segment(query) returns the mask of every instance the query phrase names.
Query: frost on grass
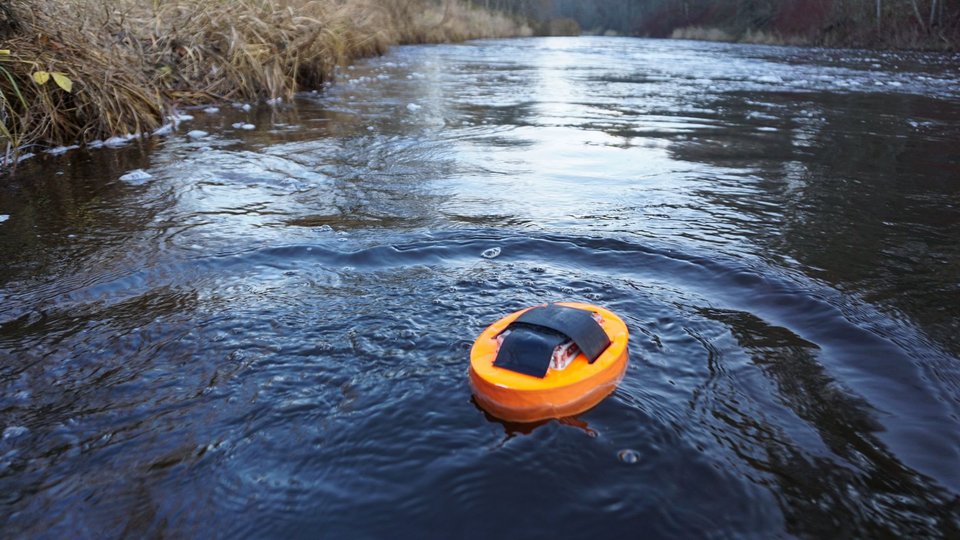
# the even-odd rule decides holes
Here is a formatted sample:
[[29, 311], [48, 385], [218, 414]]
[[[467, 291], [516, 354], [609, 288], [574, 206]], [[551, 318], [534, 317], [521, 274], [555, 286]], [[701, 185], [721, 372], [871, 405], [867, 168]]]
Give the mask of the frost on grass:
[[125, 145], [129, 142], [130, 138], [123, 136], [115, 136], [107, 139], [103, 141], [103, 145], [110, 148], [115, 148], [120, 147]]
[[71, 150], [79, 148], [79, 145], [71, 145], [69, 146], [60, 146], [49, 149], [45, 152], [51, 155], [61, 155]]

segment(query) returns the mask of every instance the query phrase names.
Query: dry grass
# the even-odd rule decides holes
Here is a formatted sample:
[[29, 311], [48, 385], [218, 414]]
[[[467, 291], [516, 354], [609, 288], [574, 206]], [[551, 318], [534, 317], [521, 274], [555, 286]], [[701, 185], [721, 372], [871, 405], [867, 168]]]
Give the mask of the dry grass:
[[707, 28], [696, 26], [688, 26], [674, 29], [671, 35], [672, 39], [683, 39], [709, 41], [721, 41], [730, 42], [735, 41], [734, 36], [718, 28]]
[[765, 32], [762, 30], [754, 30], [748, 29], [739, 40], [742, 43], [746, 43], [768, 45], [788, 45], [795, 46], [810, 45], [810, 40], [801, 36], [790, 35], [782, 34], [778, 32]]
[[540, 29], [543, 35], [552, 36], [579, 36], [582, 32], [580, 25], [576, 20], [569, 18], [556, 18], [545, 22]]
[[[227, 100], [253, 100], [278, 97], [289, 98], [298, 90], [316, 88], [331, 78], [335, 67], [358, 57], [381, 54], [392, 44], [455, 41], [484, 37], [501, 37], [529, 34], [529, 30], [504, 16], [469, 9], [454, 0], [7, 0], [0, 8], [0, 143], [5, 161], [27, 145], [54, 145], [90, 141], [112, 135], [147, 132], [161, 125], [165, 116], [178, 105]], [[37, 72], [55, 73], [73, 83], [69, 92], [51, 80], [39, 85], [34, 76]]]
[[724, 30], [717, 28], [707, 28], [696, 26], [691, 26], [674, 29], [670, 37], [674, 39], [684, 39], [708, 41], [735, 42], [768, 45], [807, 45], [811, 41], [801, 36], [790, 36], [781, 34], [777, 32], [766, 32], [762, 30], [747, 29], [743, 34], [738, 37]]

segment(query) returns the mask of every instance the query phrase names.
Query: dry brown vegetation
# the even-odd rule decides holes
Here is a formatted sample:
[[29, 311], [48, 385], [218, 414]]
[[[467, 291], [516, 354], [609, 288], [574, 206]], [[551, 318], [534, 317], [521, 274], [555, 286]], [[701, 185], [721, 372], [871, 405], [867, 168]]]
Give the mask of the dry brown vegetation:
[[571, 18], [594, 35], [611, 30], [621, 35], [727, 40], [768, 44], [806, 44], [822, 46], [939, 50], [955, 51], [960, 45], [960, 3], [956, 0], [483, 0], [484, 4], [534, 20], [538, 29], [549, 28], [550, 19]]
[[677, 39], [701, 40], [714, 41], [735, 41], [735, 37], [721, 29], [715, 28], [707, 28], [696, 26], [688, 26], [674, 29], [670, 38]]
[[748, 29], [740, 35], [736, 36], [720, 28], [707, 28], [696, 25], [674, 29], [670, 37], [674, 39], [683, 39], [709, 41], [734, 42], [768, 45], [811, 45], [811, 40], [803, 36], [785, 35], [778, 32]]
[[225, 100], [251, 100], [292, 96], [297, 90], [317, 88], [331, 78], [335, 67], [358, 57], [384, 53], [391, 44], [459, 41], [467, 39], [528, 34], [529, 30], [506, 16], [469, 8], [453, 0], [10, 0], [0, 4], [0, 151], [5, 162], [25, 146], [86, 142], [112, 135], [147, 132], [160, 126], [175, 106]]
[[[687, 0], [680, 2], [661, 0], [642, 0], [645, 8], [632, 25], [635, 34], [655, 36], [670, 35], [676, 37], [713, 40], [715, 35], [725, 40], [764, 44], [811, 45], [834, 47], [854, 47], [941, 50], [955, 50], [960, 42], [960, 3], [940, 0], [721, 0]], [[622, 4], [629, 0], [615, 0]]]

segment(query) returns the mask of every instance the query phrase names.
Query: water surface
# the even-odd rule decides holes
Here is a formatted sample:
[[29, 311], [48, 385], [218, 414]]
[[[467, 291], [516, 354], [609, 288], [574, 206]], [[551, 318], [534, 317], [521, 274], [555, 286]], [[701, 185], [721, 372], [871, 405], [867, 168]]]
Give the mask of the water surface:
[[[956, 537], [960, 532], [960, 80], [958, 56], [787, 48], [612, 38], [551, 38], [408, 47], [344, 70], [336, 87], [280, 106], [202, 113], [169, 138], [27, 161], [0, 189], [0, 299], [0, 529], [5, 537], [439, 538], [644, 536], [649, 537]], [[466, 379], [469, 346], [485, 325], [518, 308], [559, 299], [603, 304], [623, 316], [631, 331], [630, 367], [617, 393], [584, 415], [530, 426], [500, 423], [473, 405]], [[191, 141], [184, 132], [203, 128], [211, 136]], [[150, 178], [121, 177], [139, 168]]]

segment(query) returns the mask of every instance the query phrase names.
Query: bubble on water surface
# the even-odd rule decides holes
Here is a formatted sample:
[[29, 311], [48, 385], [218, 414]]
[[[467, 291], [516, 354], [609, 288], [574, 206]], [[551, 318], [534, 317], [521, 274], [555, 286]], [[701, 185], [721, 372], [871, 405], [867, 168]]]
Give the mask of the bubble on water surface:
[[501, 254], [501, 247], [494, 247], [486, 250], [481, 253], [482, 258], [492, 259], [495, 258]]
[[619, 451], [617, 455], [619, 460], [623, 463], [632, 465], [640, 462], [642, 456], [638, 451], [631, 449], [625, 449]]

